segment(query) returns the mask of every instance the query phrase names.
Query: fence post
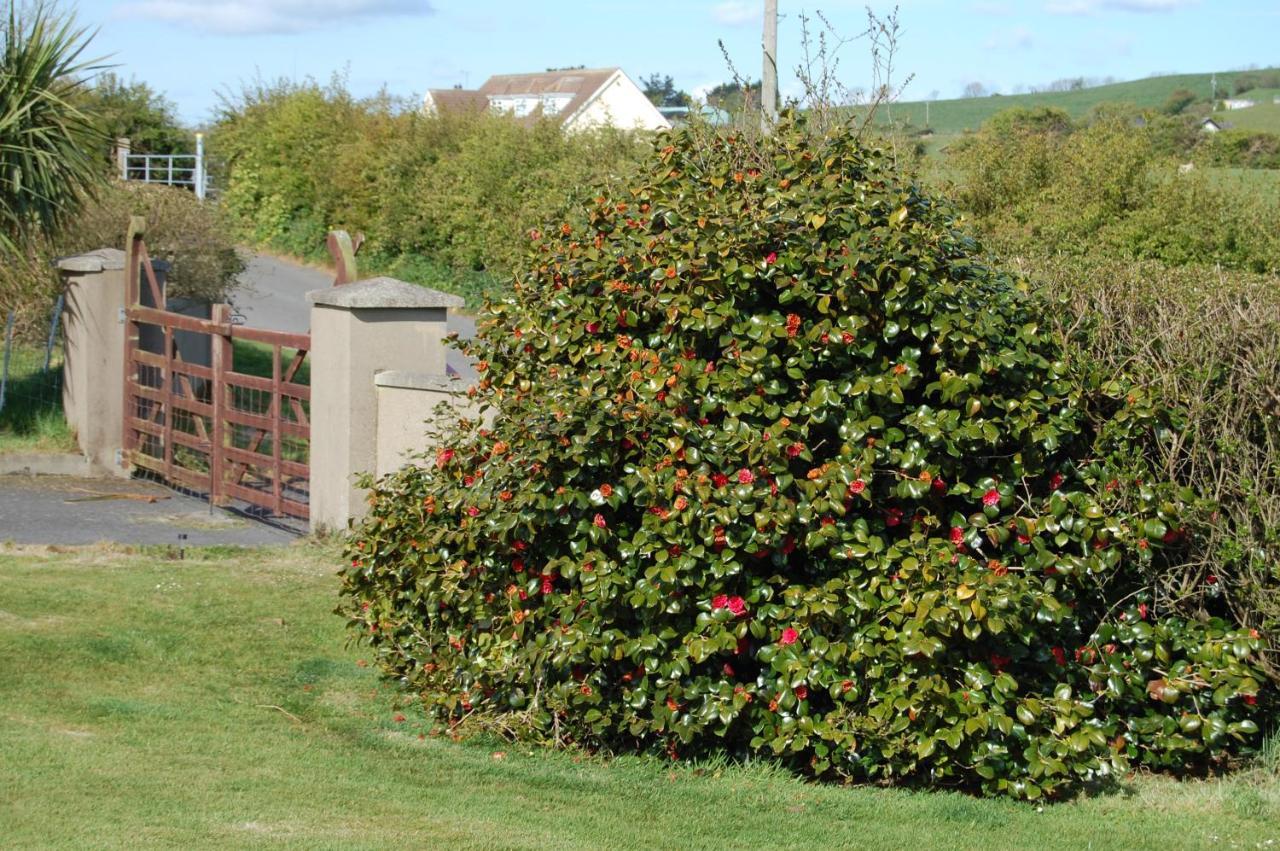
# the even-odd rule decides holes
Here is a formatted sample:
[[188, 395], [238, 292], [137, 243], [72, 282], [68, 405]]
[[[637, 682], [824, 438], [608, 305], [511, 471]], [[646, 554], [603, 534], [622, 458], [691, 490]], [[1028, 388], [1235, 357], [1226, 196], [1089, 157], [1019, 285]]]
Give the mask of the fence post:
[[[215, 505], [221, 505], [224, 500], [224, 454], [220, 451], [225, 444], [224, 422], [227, 390], [224, 384], [225, 372], [233, 368], [233, 355], [231, 339], [227, 334], [219, 333], [212, 336], [211, 365], [214, 378], [210, 382], [212, 417], [210, 437], [211, 446], [209, 457], [211, 479], [210, 484], [210, 502]], [[211, 320], [230, 330], [231, 307], [226, 303], [212, 305]]]
[[201, 201], [205, 200], [206, 190], [204, 148], [204, 134], [199, 132], [196, 135], [196, 149], [193, 179], [196, 198]]
[[313, 531], [345, 529], [350, 519], [362, 517], [367, 508], [363, 492], [354, 485], [357, 475], [377, 470], [377, 394], [374, 375], [382, 370], [410, 370], [442, 374], [446, 372], [444, 341], [448, 309], [462, 307], [462, 298], [389, 278], [381, 277], [308, 293], [311, 308], [310, 525]]
[[125, 137], [117, 137], [115, 151], [116, 155], [116, 160], [121, 180], [128, 180], [128, 161], [131, 151], [131, 142], [129, 138]]
[[116, 457], [121, 449], [124, 408], [125, 353], [126, 261], [125, 252], [115, 249], [100, 250], [59, 260], [57, 265], [64, 282], [65, 296], [63, 325], [65, 338], [63, 398], [65, 416], [83, 454], [94, 470], [123, 474]]

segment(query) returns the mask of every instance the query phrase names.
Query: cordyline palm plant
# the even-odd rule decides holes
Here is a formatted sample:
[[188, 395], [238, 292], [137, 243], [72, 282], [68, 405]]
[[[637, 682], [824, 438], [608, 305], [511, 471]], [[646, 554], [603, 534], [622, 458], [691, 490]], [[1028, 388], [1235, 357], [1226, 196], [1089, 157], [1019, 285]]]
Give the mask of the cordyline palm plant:
[[85, 194], [103, 177], [95, 151], [105, 140], [91, 118], [74, 104], [74, 94], [101, 65], [82, 59], [93, 33], [76, 25], [73, 15], [61, 13], [43, 0], [20, 8], [15, 0], [9, 0], [7, 14], [0, 22], [0, 253], [15, 251], [31, 234], [55, 232], [78, 207]]

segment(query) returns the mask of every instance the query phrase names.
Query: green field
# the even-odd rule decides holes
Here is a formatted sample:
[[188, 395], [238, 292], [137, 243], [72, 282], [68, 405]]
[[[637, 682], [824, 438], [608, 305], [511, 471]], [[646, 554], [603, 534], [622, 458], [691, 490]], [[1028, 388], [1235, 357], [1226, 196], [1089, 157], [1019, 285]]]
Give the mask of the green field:
[[[1175, 89], [1187, 89], [1204, 98], [1211, 97], [1213, 73], [1160, 76], [1087, 88], [1075, 91], [993, 96], [932, 101], [928, 103], [928, 127], [940, 136], [954, 136], [969, 130], [975, 130], [993, 115], [1008, 108], [1047, 106], [1061, 108], [1078, 119], [1102, 102], [1130, 103], [1142, 108], [1159, 108]], [[917, 130], [926, 127], [926, 101], [902, 101], [882, 109], [878, 120], [909, 124]], [[1219, 98], [1230, 92], [1236, 72], [1217, 72]], [[1273, 90], [1258, 90], [1260, 96]], [[1236, 97], [1254, 97], [1251, 93]], [[1233, 111], [1231, 115], [1239, 115], [1241, 111]]]
[[335, 550], [301, 543], [293, 548], [249, 551], [189, 550], [185, 561], [157, 551], [0, 549], [0, 820], [5, 848], [261, 847], [310, 848], [830, 848], [1254, 848], [1280, 842], [1280, 754], [1230, 779], [1181, 783], [1159, 778], [1134, 778], [1114, 793], [1044, 807], [947, 793], [812, 785], [764, 765], [674, 765], [662, 759], [632, 756], [613, 759], [493, 742], [456, 743], [434, 735], [418, 710], [396, 704], [396, 691], [363, 666], [333, 611], [337, 589]]
[[1257, 101], [1255, 106], [1242, 109], [1217, 111], [1212, 115], [1216, 121], [1226, 124], [1235, 129], [1280, 133], [1280, 104], [1274, 102], [1273, 98], [1280, 94], [1280, 90], [1260, 90], [1243, 94], [1239, 97]]

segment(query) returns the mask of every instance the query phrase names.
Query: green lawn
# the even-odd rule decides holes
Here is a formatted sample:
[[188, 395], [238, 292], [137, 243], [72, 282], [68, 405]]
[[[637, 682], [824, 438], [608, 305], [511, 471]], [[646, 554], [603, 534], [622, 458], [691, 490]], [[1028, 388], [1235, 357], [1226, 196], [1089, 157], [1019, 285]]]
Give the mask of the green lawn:
[[187, 559], [96, 548], [74, 551], [0, 549], [0, 844], [10, 848], [236, 847], [331, 848], [419, 847], [494, 848], [1135, 848], [1255, 847], [1280, 837], [1280, 780], [1260, 769], [1228, 781], [1181, 783], [1147, 777], [1114, 794], [1044, 807], [939, 793], [811, 785], [781, 775], [767, 767], [674, 766], [654, 758], [599, 759], [491, 743], [459, 744], [429, 736], [419, 713], [395, 706], [394, 691], [361, 666], [332, 610], [336, 588], [333, 551], [302, 543], [294, 548], [248, 552], [188, 551]]

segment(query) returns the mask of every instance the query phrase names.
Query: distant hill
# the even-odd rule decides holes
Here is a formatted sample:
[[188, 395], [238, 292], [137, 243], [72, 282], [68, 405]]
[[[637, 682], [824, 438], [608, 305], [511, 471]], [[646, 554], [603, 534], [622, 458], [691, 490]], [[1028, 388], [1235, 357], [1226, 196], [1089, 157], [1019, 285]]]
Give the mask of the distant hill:
[[[1159, 76], [1071, 91], [939, 100], [928, 102], [928, 127], [941, 136], [953, 136], [979, 127], [994, 114], [1013, 107], [1053, 106], [1063, 109], [1074, 117], [1084, 116], [1096, 105], [1106, 102], [1132, 103], [1142, 108], [1159, 108], [1176, 89], [1188, 89], [1201, 98], [1208, 99], [1212, 92], [1212, 73]], [[926, 101], [904, 101], [881, 107], [878, 122], [906, 123], [917, 129], [926, 127]], [[1218, 98], [1232, 96], [1234, 78], [1241, 72], [1217, 72]]]

